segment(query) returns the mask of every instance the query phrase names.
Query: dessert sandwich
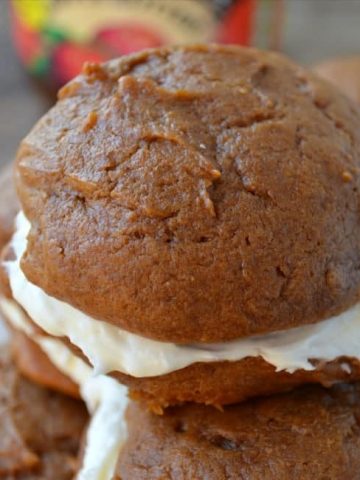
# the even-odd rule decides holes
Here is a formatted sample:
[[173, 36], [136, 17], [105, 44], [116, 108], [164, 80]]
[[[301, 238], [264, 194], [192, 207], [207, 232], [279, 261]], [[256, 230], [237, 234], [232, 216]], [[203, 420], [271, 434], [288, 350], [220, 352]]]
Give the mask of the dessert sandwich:
[[[359, 219], [360, 113], [357, 107], [332, 86], [278, 54], [236, 47], [210, 45], [160, 48], [117, 59], [104, 65], [86, 64], [81, 74], [59, 92], [59, 101], [35, 126], [19, 147], [14, 174], [20, 203], [13, 236], [3, 253], [5, 277], [1, 307], [13, 329], [19, 332], [15, 357], [19, 368], [33, 380], [71, 395], [81, 395], [93, 415], [84, 442], [79, 479], [111, 479], [116, 473], [122, 479], [264, 478], [264, 471], [273, 464], [273, 478], [286, 478], [285, 471], [304, 479], [326, 477], [330, 454], [337, 457], [331, 478], [356, 478], [357, 419], [357, 384], [325, 390], [321, 386], [303, 387], [294, 393], [279, 394], [310, 383], [326, 386], [360, 380], [360, 270]], [[316, 439], [309, 448], [312, 425], [316, 430]], [[258, 445], [250, 434], [250, 424], [257, 433]], [[313, 411], [318, 422], [315, 426], [307, 412]], [[259, 400], [254, 398], [274, 394], [273, 398]], [[328, 423], [333, 418], [334, 427], [330, 434]], [[287, 431], [278, 442], [279, 430]]]

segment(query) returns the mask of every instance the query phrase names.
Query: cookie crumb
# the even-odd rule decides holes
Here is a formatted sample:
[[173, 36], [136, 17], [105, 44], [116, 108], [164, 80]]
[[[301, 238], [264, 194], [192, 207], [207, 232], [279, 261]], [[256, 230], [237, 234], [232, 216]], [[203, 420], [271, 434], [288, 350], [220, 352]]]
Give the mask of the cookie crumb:
[[98, 116], [96, 112], [94, 111], [90, 111], [86, 119], [85, 123], [83, 127], [83, 131], [86, 132], [87, 132], [96, 126], [98, 118]]
[[353, 178], [352, 174], [348, 171], [343, 171], [342, 174], [342, 178], [344, 182], [350, 182], [354, 179]]

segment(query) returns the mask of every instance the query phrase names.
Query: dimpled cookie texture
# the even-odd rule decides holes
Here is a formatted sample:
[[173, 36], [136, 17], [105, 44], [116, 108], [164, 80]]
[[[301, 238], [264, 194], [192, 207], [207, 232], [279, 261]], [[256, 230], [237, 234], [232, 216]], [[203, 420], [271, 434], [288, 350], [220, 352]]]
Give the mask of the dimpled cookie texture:
[[176, 343], [217, 342], [316, 322], [348, 308], [359, 299], [360, 263], [359, 185], [360, 117], [357, 107], [322, 80], [277, 54], [235, 47], [195, 46], [152, 50], [115, 60], [105, 65], [86, 65], [82, 74], [61, 90], [58, 102], [22, 142], [17, 158], [17, 183], [23, 209], [32, 226], [26, 253], [20, 263], [27, 278], [50, 294], [95, 317], [146, 337]]
[[247, 479], [251, 480], [328, 479], [334, 480], [355, 479], [359, 478], [360, 458], [358, 453], [360, 446], [359, 409], [360, 391], [359, 384], [351, 385], [339, 385], [329, 390], [318, 387], [305, 387], [291, 393], [260, 399], [226, 408], [222, 411], [207, 406], [189, 405], [168, 409], [163, 416], [153, 415], [134, 403], [130, 404], [127, 415], [128, 439], [119, 456], [116, 480], [191, 480], [195, 479], [218, 480], [232, 480]]

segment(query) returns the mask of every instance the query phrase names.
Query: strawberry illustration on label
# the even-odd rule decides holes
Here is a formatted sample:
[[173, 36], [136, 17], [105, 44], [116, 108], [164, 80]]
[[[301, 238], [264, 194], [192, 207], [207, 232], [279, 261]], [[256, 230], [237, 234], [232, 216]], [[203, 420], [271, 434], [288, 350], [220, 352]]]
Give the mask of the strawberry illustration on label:
[[82, 66], [86, 61], [95, 62], [102, 62], [107, 56], [92, 46], [87, 46], [69, 42], [65, 42], [60, 44], [59, 44], [54, 48], [52, 56], [52, 74], [57, 83], [61, 85], [65, 83], [77, 75], [78, 75], [81, 70]]
[[128, 24], [120, 24], [115, 26], [102, 29], [96, 36], [96, 40], [100, 41], [109, 50], [109, 54], [117, 55], [121, 54], [123, 55], [147, 48], [151, 48], [159, 46], [165, 43], [165, 39], [155, 32], [151, 28], [144, 25]]
[[243, 0], [235, 3], [227, 10], [218, 27], [216, 38], [217, 42], [228, 44], [236, 44], [249, 45], [251, 40], [251, 34], [253, 30], [253, 24], [256, 7], [256, 0]]

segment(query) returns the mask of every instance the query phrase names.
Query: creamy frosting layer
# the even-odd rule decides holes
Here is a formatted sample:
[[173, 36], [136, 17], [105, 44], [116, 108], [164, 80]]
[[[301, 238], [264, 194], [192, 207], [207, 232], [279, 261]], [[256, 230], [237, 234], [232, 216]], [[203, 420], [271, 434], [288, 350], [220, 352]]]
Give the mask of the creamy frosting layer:
[[78, 475], [78, 480], [111, 480], [114, 474], [117, 460], [121, 447], [127, 438], [126, 425], [124, 417], [127, 402], [127, 389], [112, 378], [102, 375], [94, 377], [91, 368], [82, 360], [76, 356], [59, 340], [36, 333], [24, 313], [15, 302], [4, 298], [0, 298], [0, 307], [8, 320], [14, 328], [23, 332], [39, 345], [56, 367], [80, 386], [81, 394], [92, 416], [87, 432], [86, 445], [82, 467]]
[[71, 306], [48, 295], [38, 287], [27, 280], [20, 267], [20, 260], [26, 249], [30, 223], [21, 211], [16, 219], [16, 232], [13, 238], [12, 245], [17, 259], [7, 263], [7, 267], [13, 296], [39, 326], [50, 335], [69, 338], [72, 343], [80, 348], [94, 367], [96, 374], [103, 374], [113, 371], [119, 371], [137, 377], [159, 376], [185, 367], [198, 362], [237, 361], [247, 357], [262, 357], [279, 371], [284, 370], [291, 373], [299, 369], [311, 370], [315, 368], [310, 359], [330, 361], [341, 356], [360, 357], [360, 303], [339, 315], [315, 324], [263, 335], [259, 335], [218, 344], [180, 345], [152, 340], [133, 334], [113, 325], [92, 318]]

